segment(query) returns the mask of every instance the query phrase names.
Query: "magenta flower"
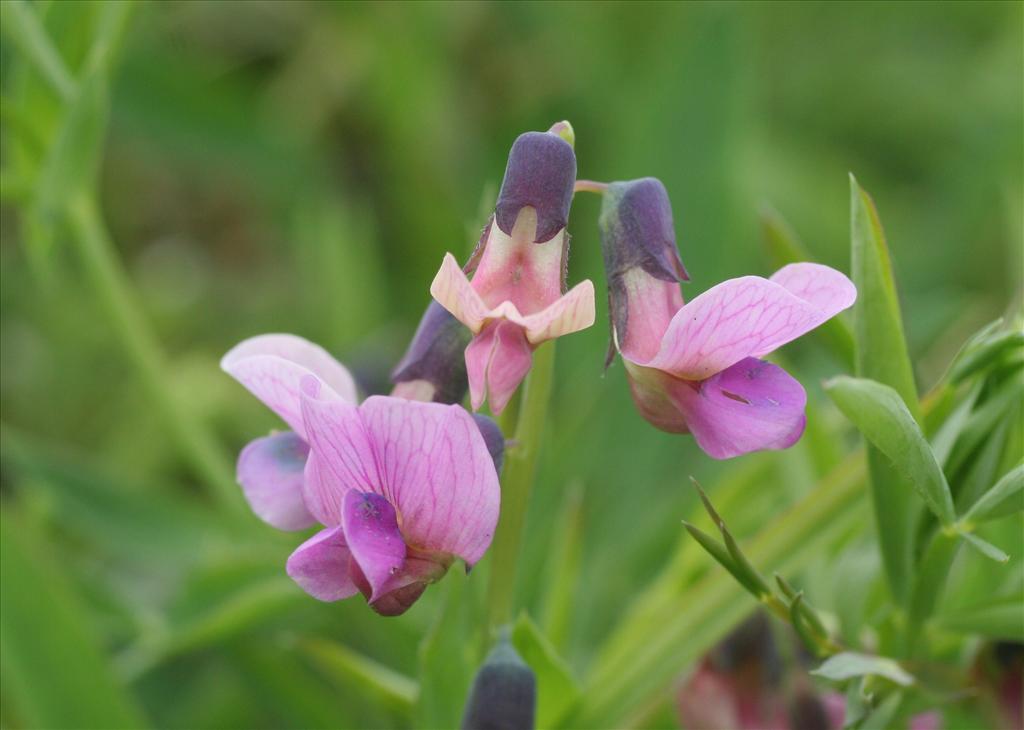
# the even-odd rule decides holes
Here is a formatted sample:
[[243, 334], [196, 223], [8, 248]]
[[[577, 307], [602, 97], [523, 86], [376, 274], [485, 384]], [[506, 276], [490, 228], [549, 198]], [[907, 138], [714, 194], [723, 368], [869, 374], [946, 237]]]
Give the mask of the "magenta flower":
[[238, 478], [254, 511], [270, 524], [285, 529], [301, 529], [317, 522], [326, 527], [296, 549], [287, 562], [287, 573], [313, 597], [330, 602], [361, 593], [375, 611], [388, 616], [406, 611], [430, 583], [440, 578], [457, 557], [471, 567], [488, 549], [498, 518], [499, 490], [495, 464], [475, 419], [460, 406], [412, 401], [397, 397], [374, 396], [356, 407], [355, 388], [349, 373], [322, 349], [292, 335], [268, 335], [245, 341], [228, 353], [221, 365], [295, 429], [251, 442], [239, 457]]
[[430, 288], [434, 298], [473, 332], [474, 337], [464, 352], [473, 409], [479, 409], [487, 398], [494, 414], [502, 411], [531, 367], [533, 350], [543, 342], [591, 326], [595, 315], [593, 283], [587, 279], [565, 293], [565, 277], [569, 238], [565, 229], [572, 197], [576, 166], [572, 146], [556, 134], [531, 132], [519, 136], [512, 148], [496, 210], [465, 272], [449, 252]]
[[609, 185], [600, 222], [610, 293], [613, 343], [624, 359], [635, 404], [647, 420], [664, 431], [692, 434], [700, 447], [713, 458], [723, 459], [762, 449], [784, 449], [794, 444], [804, 432], [806, 394], [801, 384], [778, 366], [758, 359], [818, 326], [854, 303], [857, 289], [846, 276], [826, 266], [809, 263], [787, 265], [767, 279], [751, 275], [722, 282], [684, 305], [677, 282], [686, 276], [676, 249], [668, 196], [659, 180], [646, 179]]

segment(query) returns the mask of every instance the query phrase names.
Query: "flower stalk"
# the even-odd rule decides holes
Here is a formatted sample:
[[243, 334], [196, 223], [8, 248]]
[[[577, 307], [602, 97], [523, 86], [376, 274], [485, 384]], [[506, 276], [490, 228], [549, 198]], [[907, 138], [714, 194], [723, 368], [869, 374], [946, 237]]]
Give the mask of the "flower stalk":
[[511, 620], [514, 606], [514, 590], [526, 514], [535, 479], [538, 455], [546, 418], [554, 374], [555, 348], [554, 342], [538, 349], [519, 406], [519, 413], [513, 438], [506, 453], [504, 471], [502, 475], [502, 503], [497, 530], [491, 547], [492, 557], [487, 595], [487, 630], [484, 637], [486, 642], [500, 626]]

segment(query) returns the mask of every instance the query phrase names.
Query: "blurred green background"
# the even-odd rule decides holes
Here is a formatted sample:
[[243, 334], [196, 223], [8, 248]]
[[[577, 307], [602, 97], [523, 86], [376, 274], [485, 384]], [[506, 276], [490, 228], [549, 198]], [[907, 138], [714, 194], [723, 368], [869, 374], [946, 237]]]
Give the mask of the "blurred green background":
[[[579, 177], [603, 180], [657, 176], [670, 190], [690, 297], [726, 277], [769, 273], [758, 218], [768, 205], [788, 219], [816, 260], [849, 271], [848, 171], [875, 196], [888, 235], [920, 388], [934, 383], [966, 335], [1001, 313], [1020, 288], [1024, 186], [1022, 3], [472, 3], [168, 2], [139, 5], [132, 15], [111, 82], [111, 107], [99, 177], [101, 208], [144, 315], [167, 354], [165, 389], [212, 429], [227, 460], [248, 440], [278, 425], [274, 417], [217, 368], [218, 358], [240, 339], [263, 332], [291, 331], [323, 344], [358, 375], [365, 392], [381, 391], [429, 299], [428, 286], [446, 250], [464, 257], [489, 213], [514, 136], [568, 118], [576, 128]], [[305, 596], [283, 576], [283, 561], [299, 538], [229, 518], [175, 448], [118, 340], [63, 225], [33, 211], [25, 151], [56, 130], [55, 98], [28, 69], [5, 31], [2, 61], [4, 183], [0, 286], [2, 332], [3, 510], [27, 559], [22, 573], [5, 566], [3, 590], [37, 594], [38, 634], [95, 649], [54, 645], [72, 667], [102, 666], [129, 686], [148, 721], [160, 727], [387, 727], [398, 721], [387, 703], [352, 687], [345, 674], [303, 641], [328, 636], [406, 674], [415, 675], [418, 640], [433, 622], [443, 591], [434, 588], [405, 617], [379, 619], [357, 599], [325, 606]], [[664, 565], [693, 501], [688, 474], [712, 484], [724, 474], [766, 461], [779, 477], [762, 495], [768, 512], [808, 486], [806, 444], [787, 452], [715, 464], [686, 439], [656, 432], [635, 413], [620, 364], [601, 370], [608, 337], [595, 196], [580, 195], [573, 208], [570, 282], [592, 277], [598, 286], [598, 322], [592, 329], [559, 341], [555, 395], [528, 532], [520, 589], [524, 604], [537, 611], [564, 491], [574, 482], [584, 488], [582, 567], [565, 654], [580, 671], [636, 593]], [[30, 679], [57, 670], [13, 647], [4, 658], [2, 727], [30, 726], [46, 693]], [[86, 3], [38, 3], [43, 22], [72, 70], [82, 67], [100, 8]], [[812, 425], [841, 420], [823, 401], [819, 380], [845, 368], [813, 340], [788, 347], [782, 356], [809, 389]]]

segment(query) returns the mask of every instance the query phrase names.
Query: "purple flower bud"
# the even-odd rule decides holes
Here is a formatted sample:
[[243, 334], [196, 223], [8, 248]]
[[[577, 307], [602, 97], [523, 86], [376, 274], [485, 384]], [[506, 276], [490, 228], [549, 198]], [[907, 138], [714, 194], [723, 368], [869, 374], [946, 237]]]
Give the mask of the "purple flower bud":
[[503, 458], [505, 447], [505, 438], [499, 426], [494, 420], [487, 416], [482, 414], [474, 413], [473, 417], [477, 424], [485, 443], [494, 463], [496, 472], [500, 474], [503, 462]]
[[[599, 221], [609, 292], [610, 319], [614, 338], [623, 350], [630, 335], [628, 331], [631, 310], [641, 319], [657, 321], [660, 330], [681, 303], [676, 282], [688, 280], [689, 276], [680, 258], [676, 243], [670, 202], [663, 184], [655, 178], [644, 178], [639, 180], [611, 183], [606, 191]], [[650, 338], [633, 337], [644, 351], [655, 347], [661, 333], [652, 331]]]
[[431, 301], [404, 356], [392, 373], [391, 380], [396, 386], [394, 395], [415, 400], [431, 401], [451, 404], [462, 402], [468, 387], [466, 367], [463, 353], [473, 335], [458, 320], [435, 301]]
[[462, 730], [532, 730], [535, 725], [536, 695], [536, 679], [534, 673], [518, 654], [505, 633], [489, 655], [475, 676], [461, 724]]
[[576, 161], [573, 147], [557, 133], [529, 132], [518, 136], [511, 149], [503, 182], [495, 210], [495, 224], [507, 235], [511, 235], [520, 211], [528, 205], [536, 210], [537, 220], [534, 241], [539, 244], [550, 240], [567, 225], [576, 174]]

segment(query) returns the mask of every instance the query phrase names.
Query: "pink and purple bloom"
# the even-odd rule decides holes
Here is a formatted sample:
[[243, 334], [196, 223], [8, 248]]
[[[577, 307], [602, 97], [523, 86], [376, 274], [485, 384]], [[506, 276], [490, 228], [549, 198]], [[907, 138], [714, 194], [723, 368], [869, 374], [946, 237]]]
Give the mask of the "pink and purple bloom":
[[502, 411], [531, 367], [533, 350], [545, 341], [589, 327], [595, 318], [594, 287], [588, 279], [565, 292], [569, 238], [566, 228], [577, 166], [572, 146], [557, 134], [532, 132], [521, 135], [513, 145], [496, 209], [464, 271], [451, 253], [447, 254], [429, 290], [436, 300], [474, 333], [465, 355], [472, 406], [476, 411], [487, 399], [494, 414]]
[[663, 431], [692, 434], [700, 447], [713, 458], [724, 459], [763, 449], [783, 449], [793, 445], [804, 432], [806, 395], [802, 386], [783, 369], [760, 358], [813, 329], [853, 304], [857, 290], [844, 274], [813, 262], [787, 265], [767, 279], [751, 275], [722, 282], [684, 305], [678, 282], [687, 278], [676, 247], [670, 205], [664, 186], [654, 178], [644, 179], [610, 184], [605, 194], [600, 223], [608, 283], [613, 346], [623, 357], [635, 403], [644, 418]]
[[318, 522], [325, 527], [297, 548], [287, 562], [287, 573], [309, 594], [323, 601], [341, 600], [361, 592], [374, 610], [388, 616], [406, 611], [430, 583], [442, 577], [455, 559], [462, 559], [469, 568], [481, 558], [491, 541], [498, 518], [499, 490], [495, 463], [475, 419], [459, 406], [414, 401], [399, 397], [373, 396], [357, 406], [355, 383], [345, 368], [319, 347], [293, 335], [266, 335], [241, 342], [222, 359], [222, 368], [257, 396], [294, 430], [258, 439], [244, 448], [238, 460], [238, 479], [255, 514], [279, 529], [300, 530]]

